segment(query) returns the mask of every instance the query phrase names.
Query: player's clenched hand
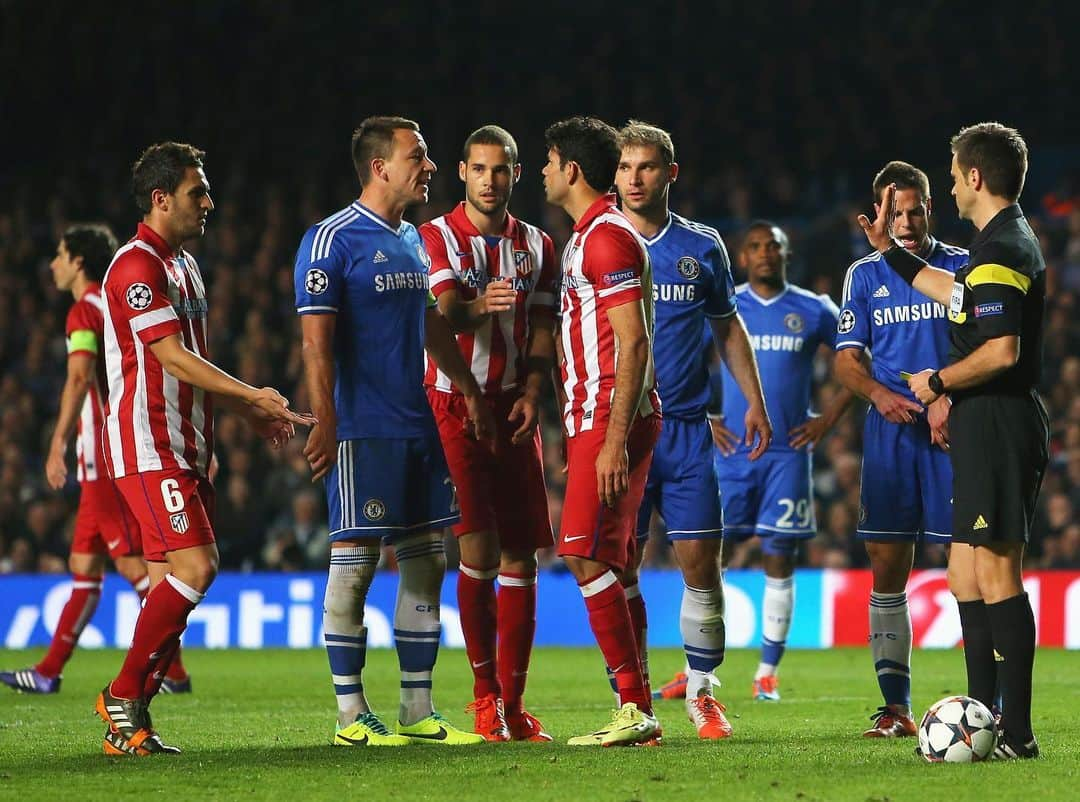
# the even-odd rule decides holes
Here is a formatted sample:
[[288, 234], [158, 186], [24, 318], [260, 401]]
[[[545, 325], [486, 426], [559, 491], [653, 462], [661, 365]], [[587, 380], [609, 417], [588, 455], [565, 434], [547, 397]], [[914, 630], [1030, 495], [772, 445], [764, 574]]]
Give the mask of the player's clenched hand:
[[867, 215], [861, 214], [857, 217], [857, 221], [865, 234], [871, 246], [878, 251], [883, 253], [895, 244], [891, 232], [891, 222], [893, 218], [894, 210], [895, 184], [891, 184], [883, 189], [880, 203], [876, 205], [877, 214], [872, 222]]
[[480, 310], [482, 314], [497, 313], [509, 311], [513, 308], [517, 298], [517, 294], [508, 281], [503, 279], [489, 282], [484, 291], [479, 297], [480, 303]]
[[595, 463], [599, 500], [608, 507], [614, 507], [619, 497], [626, 493], [629, 488], [628, 454], [625, 446], [614, 446], [605, 442], [598, 455]]
[[734, 454], [739, 443], [739, 439], [736, 433], [726, 427], [724, 423], [723, 419], [714, 419], [710, 418], [709, 423], [714, 443], [724, 457]]
[[481, 395], [466, 395], [464, 398], [471, 428], [471, 433], [476, 439], [487, 443], [493, 453], [496, 448], [496, 425], [492, 411]]
[[764, 407], [758, 406], [750, 406], [744, 418], [745, 428], [745, 445], [752, 448], [749, 454], [749, 461], [755, 461], [766, 452], [770, 445], [773, 434], [771, 422]]
[[538, 406], [535, 398], [526, 394], [518, 398], [510, 412], [507, 419], [512, 422], [521, 419], [521, 425], [512, 433], [511, 441], [514, 445], [518, 445], [528, 440], [532, 437], [538, 418]]
[[951, 403], [946, 395], [931, 403], [927, 408], [927, 416], [931, 438], [931, 443], [938, 446], [944, 450], [948, 451], [950, 447], [948, 439], [948, 419], [951, 408]]
[[933, 370], [928, 368], [918, 373], [913, 374], [908, 380], [908, 386], [919, 401], [925, 404], [930, 404], [938, 399], [939, 395], [931, 389], [928, 384], [929, 377], [933, 374]]
[[923, 406], [897, 393], [892, 392], [883, 386], [879, 386], [871, 395], [870, 399], [879, 413], [888, 421], [893, 423], [904, 424], [914, 423], [918, 414], [923, 413]]
[[337, 462], [336, 420], [328, 420], [313, 426], [309, 433], [303, 452], [312, 470], [312, 481], [315, 482], [325, 477]]
[[790, 438], [789, 445], [794, 449], [799, 449], [809, 445], [816, 446], [828, 430], [828, 425], [823, 416], [818, 415], [811, 417], [804, 423], [791, 429], [789, 433]]
[[295, 434], [295, 426], [291, 423], [279, 420], [269, 420], [253, 418], [250, 422], [253, 429], [259, 437], [270, 442], [271, 446], [276, 449], [283, 447]]
[[53, 489], [58, 490], [64, 487], [68, 471], [66, 466], [64, 450], [50, 449], [45, 467], [47, 482]]

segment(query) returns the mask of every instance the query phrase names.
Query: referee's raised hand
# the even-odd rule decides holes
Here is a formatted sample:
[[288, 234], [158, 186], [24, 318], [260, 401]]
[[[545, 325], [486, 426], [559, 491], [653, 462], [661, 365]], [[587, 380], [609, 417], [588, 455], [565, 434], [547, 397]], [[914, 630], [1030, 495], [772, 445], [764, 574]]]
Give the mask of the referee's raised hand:
[[861, 214], [857, 217], [857, 221], [865, 234], [871, 246], [878, 251], [883, 253], [894, 245], [891, 229], [891, 225], [894, 214], [894, 201], [896, 189], [896, 184], [890, 184], [883, 189], [880, 203], [875, 204], [876, 217], [872, 222], [867, 215]]

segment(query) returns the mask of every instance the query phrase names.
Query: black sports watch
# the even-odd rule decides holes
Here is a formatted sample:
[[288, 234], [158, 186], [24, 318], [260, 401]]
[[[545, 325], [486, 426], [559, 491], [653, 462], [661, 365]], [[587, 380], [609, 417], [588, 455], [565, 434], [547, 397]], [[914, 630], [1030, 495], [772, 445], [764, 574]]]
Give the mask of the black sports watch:
[[928, 386], [933, 392], [939, 396], [945, 395], [946, 390], [940, 375], [940, 371], [934, 371], [928, 379]]

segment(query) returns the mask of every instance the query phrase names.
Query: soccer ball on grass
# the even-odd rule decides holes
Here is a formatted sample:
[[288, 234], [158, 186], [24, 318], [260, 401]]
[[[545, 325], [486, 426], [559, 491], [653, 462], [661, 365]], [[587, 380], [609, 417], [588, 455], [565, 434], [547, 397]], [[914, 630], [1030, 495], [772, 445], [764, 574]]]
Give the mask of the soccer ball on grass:
[[967, 696], [951, 696], [938, 701], [929, 708], [922, 719], [919, 730], [919, 753], [929, 762], [947, 762], [962, 763], [982, 761], [988, 757], [995, 747], [997, 734], [994, 717], [990, 710], [980, 702]]

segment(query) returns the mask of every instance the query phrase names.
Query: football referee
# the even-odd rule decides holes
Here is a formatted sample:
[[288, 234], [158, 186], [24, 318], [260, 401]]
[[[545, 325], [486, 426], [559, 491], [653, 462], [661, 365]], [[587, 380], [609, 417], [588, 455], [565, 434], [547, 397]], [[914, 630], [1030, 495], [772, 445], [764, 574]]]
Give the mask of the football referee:
[[997, 123], [983, 123], [962, 129], [951, 141], [953, 189], [960, 217], [971, 221], [979, 231], [971, 244], [969, 265], [953, 274], [930, 266], [893, 239], [890, 229], [894, 189], [886, 189], [875, 221], [860, 215], [859, 221], [871, 244], [883, 254], [890, 267], [919, 291], [948, 307], [951, 344], [949, 365], [939, 371], [926, 370], [909, 378], [909, 387], [924, 405], [946, 393], [953, 400], [948, 425], [954, 474], [953, 537], [948, 566], [949, 585], [959, 604], [968, 677], [968, 694], [990, 707], [998, 677], [1002, 696], [1002, 717], [995, 758], [1037, 758], [1039, 750], [1032, 731], [1030, 711], [1035, 635], [1033, 612], [1022, 584], [1022, 559], [1048, 458], [1049, 418], [1036, 390], [1040, 379], [1046, 272], [1038, 243], [1017, 202], [1027, 171], [1027, 145], [1016, 130]]

